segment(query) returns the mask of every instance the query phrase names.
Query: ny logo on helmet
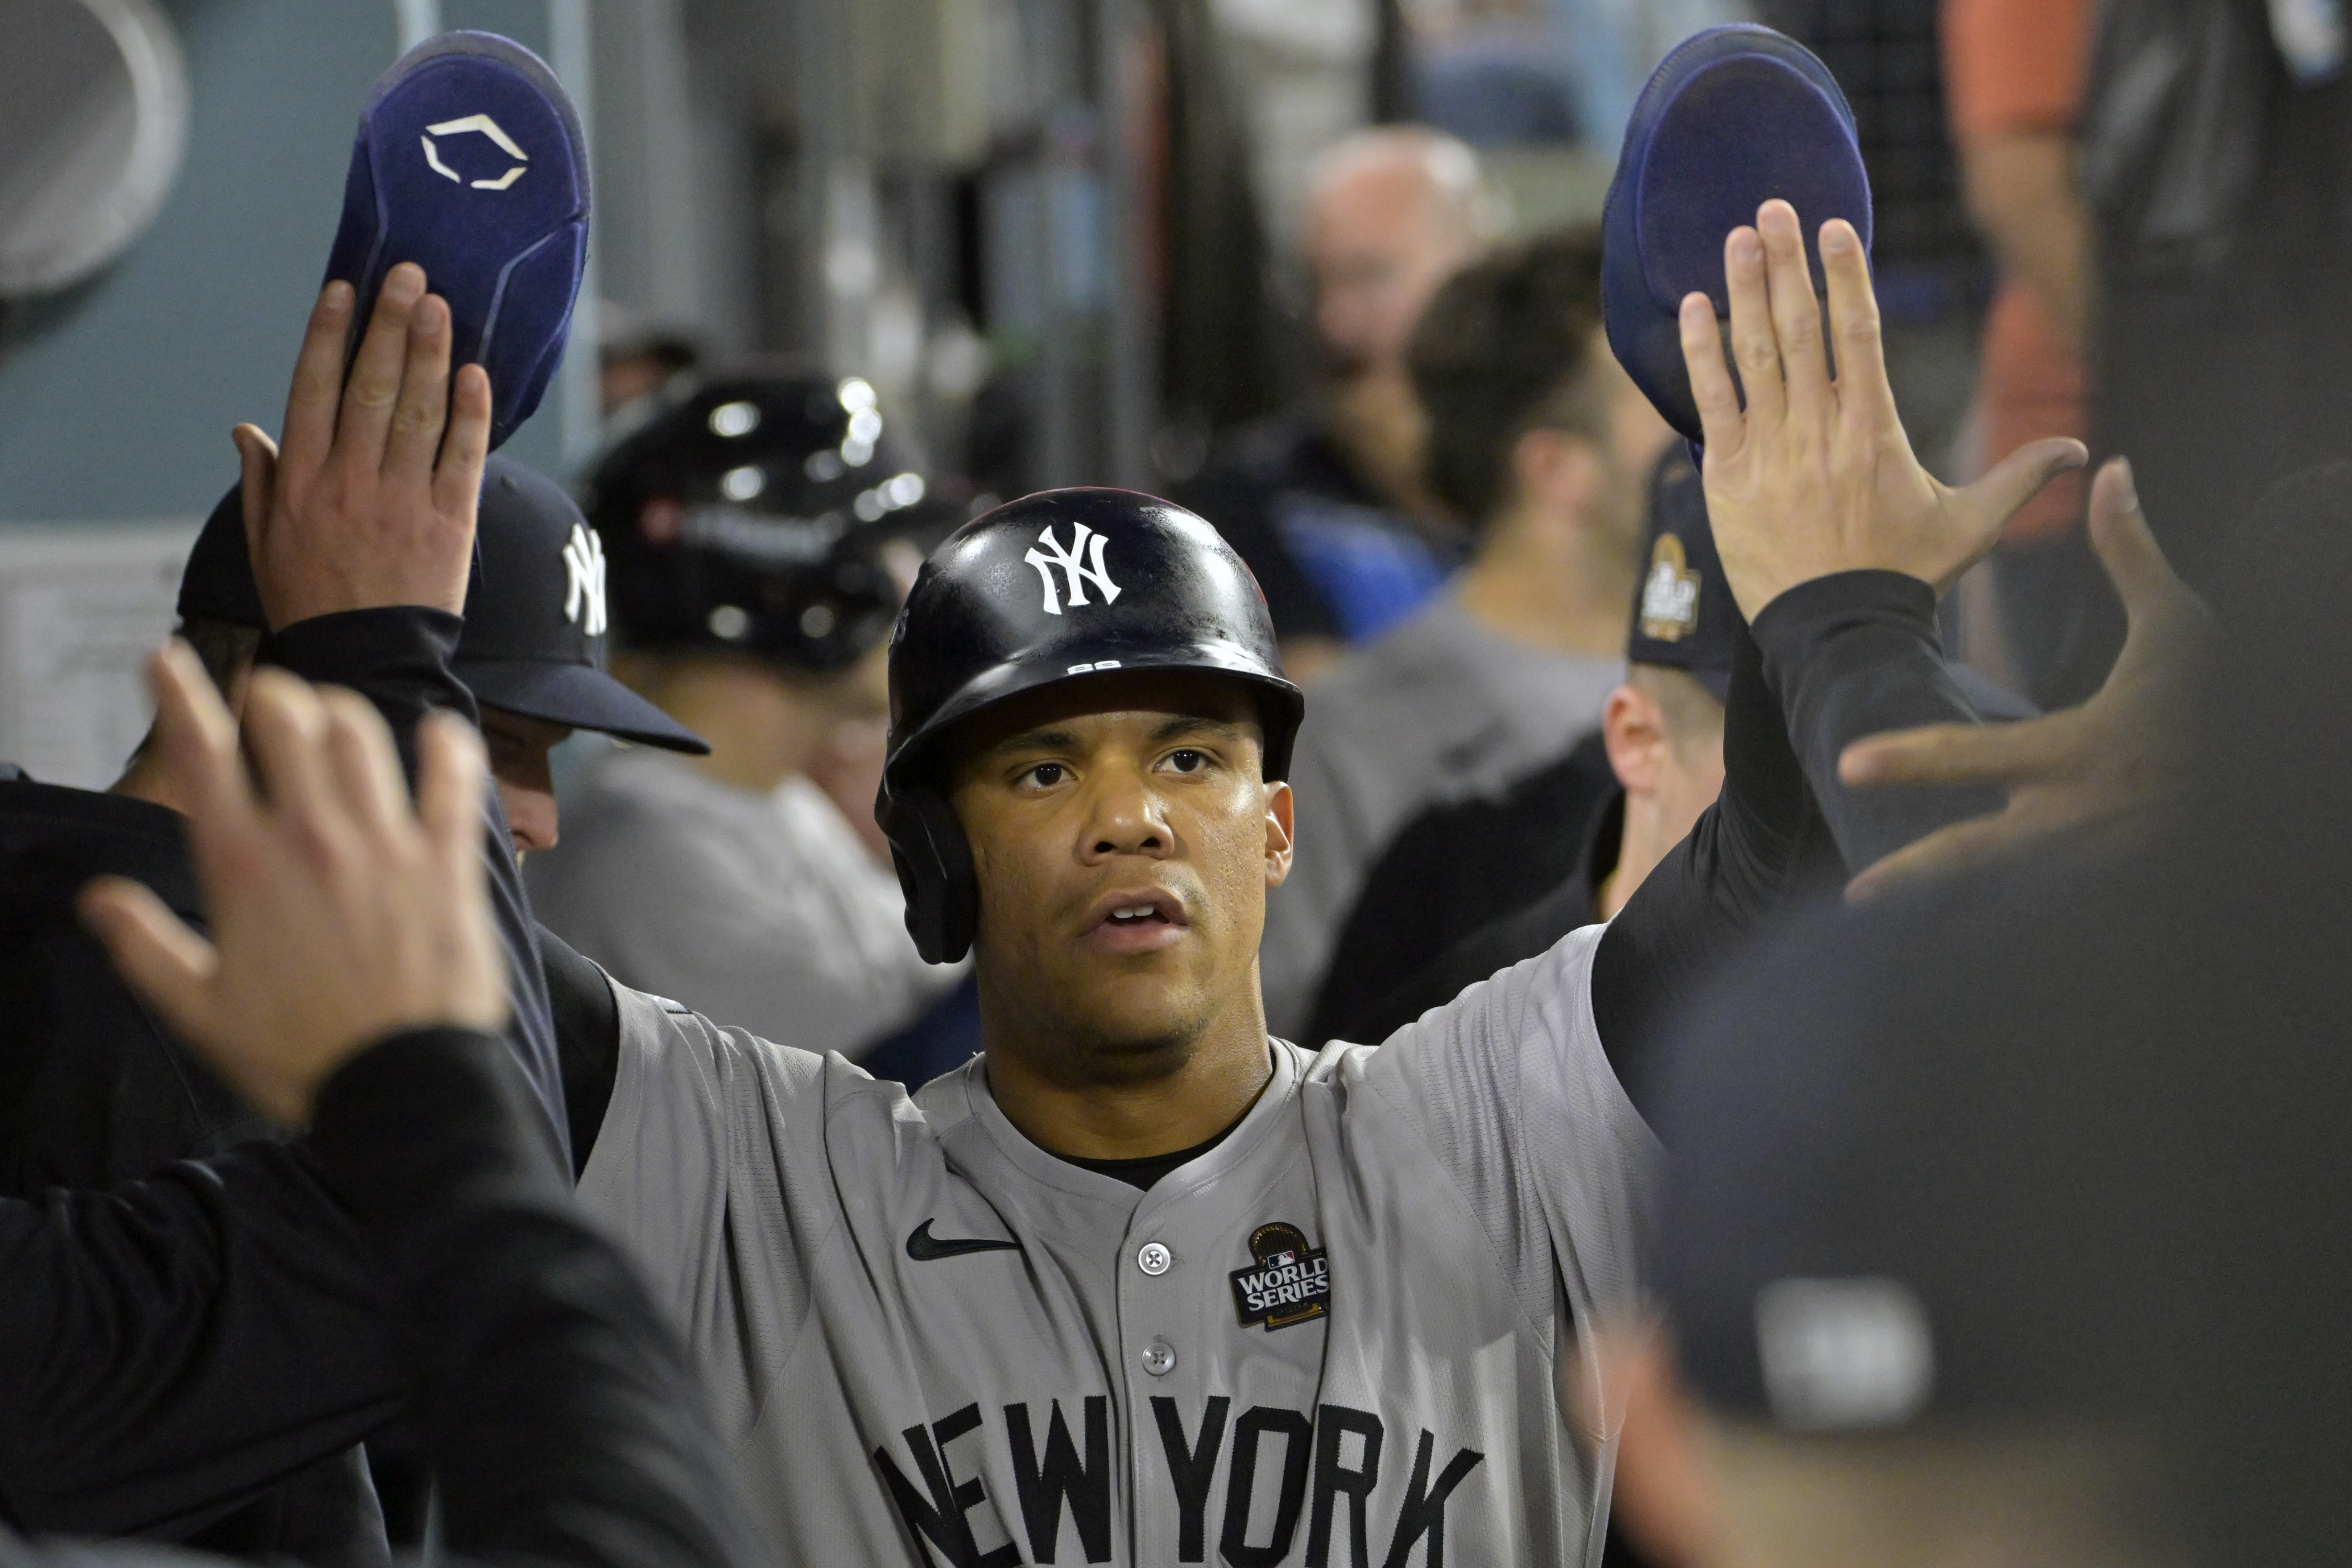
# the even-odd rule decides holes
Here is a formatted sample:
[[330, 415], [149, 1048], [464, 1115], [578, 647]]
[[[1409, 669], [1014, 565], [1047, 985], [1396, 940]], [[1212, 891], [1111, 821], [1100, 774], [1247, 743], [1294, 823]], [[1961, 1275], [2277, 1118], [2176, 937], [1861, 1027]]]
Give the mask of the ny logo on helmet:
[[1050, 524], [1038, 536], [1049, 555], [1031, 547], [1023, 559], [1038, 570], [1044, 587], [1043, 609], [1047, 615], [1061, 615], [1063, 595], [1058, 591], [1053, 571], [1057, 567], [1065, 576], [1067, 601], [1072, 607], [1088, 605], [1085, 586], [1090, 581], [1100, 594], [1105, 604], [1114, 603], [1122, 590], [1108, 575], [1103, 560], [1108, 539], [1081, 523], [1076, 524], [1070, 548], [1065, 551], [1056, 541]]
[[600, 538], [577, 521], [562, 552], [567, 574], [567, 584], [563, 612], [568, 621], [581, 626], [586, 637], [600, 637], [606, 631], [606, 566]]

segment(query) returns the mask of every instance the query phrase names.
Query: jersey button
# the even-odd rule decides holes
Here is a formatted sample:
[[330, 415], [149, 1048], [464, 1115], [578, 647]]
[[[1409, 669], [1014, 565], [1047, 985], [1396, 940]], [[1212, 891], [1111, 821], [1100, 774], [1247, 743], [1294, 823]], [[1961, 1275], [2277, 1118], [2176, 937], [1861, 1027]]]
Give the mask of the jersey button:
[[1172, 1265], [1172, 1253], [1162, 1244], [1153, 1240], [1142, 1246], [1137, 1256], [1138, 1265], [1146, 1275], [1156, 1277], [1166, 1273]]
[[1141, 1362], [1148, 1373], [1156, 1377], [1164, 1376], [1173, 1369], [1177, 1362], [1176, 1351], [1163, 1340], [1155, 1339], [1141, 1353]]

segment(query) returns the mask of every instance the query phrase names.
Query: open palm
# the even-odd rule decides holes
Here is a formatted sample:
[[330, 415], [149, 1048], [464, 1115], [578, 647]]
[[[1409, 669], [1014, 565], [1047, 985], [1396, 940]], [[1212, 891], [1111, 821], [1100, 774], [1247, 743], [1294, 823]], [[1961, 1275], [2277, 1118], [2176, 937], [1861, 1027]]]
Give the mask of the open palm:
[[2055, 475], [2087, 460], [2081, 443], [2059, 438], [2031, 443], [1968, 488], [1945, 487], [1920, 465], [1904, 432], [1885, 372], [1877, 308], [1859, 237], [1842, 218], [1822, 225], [1818, 244], [1828, 287], [1832, 365], [1795, 209], [1777, 198], [1759, 208], [1757, 226], [1734, 229], [1726, 246], [1730, 348], [1739, 373], [1736, 384], [1711, 302], [1695, 292], [1681, 305], [1681, 342], [1706, 439], [1702, 468], [1710, 521], [1733, 595], [1750, 619], [1778, 595], [1805, 581], [1846, 570], [1887, 569], [1918, 577], [1941, 592], [1990, 549], [2005, 521]]

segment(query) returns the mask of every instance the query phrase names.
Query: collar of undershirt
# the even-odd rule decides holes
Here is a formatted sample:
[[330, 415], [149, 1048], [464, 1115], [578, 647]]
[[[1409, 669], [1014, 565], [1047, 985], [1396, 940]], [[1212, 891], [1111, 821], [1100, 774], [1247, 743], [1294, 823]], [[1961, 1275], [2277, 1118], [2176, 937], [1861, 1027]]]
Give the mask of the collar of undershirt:
[[1281, 1048], [1269, 1038], [1270, 1074], [1259, 1092], [1232, 1122], [1210, 1138], [1187, 1149], [1133, 1159], [1101, 1160], [1063, 1155], [1029, 1141], [1013, 1127], [981, 1085], [973, 1107], [984, 1127], [1003, 1130], [997, 1140], [1017, 1164], [1027, 1165], [1038, 1176], [1052, 1169], [1084, 1171], [1090, 1175], [1108, 1178], [1139, 1191], [1150, 1191], [1169, 1174], [1217, 1151], [1244, 1131], [1254, 1116], [1272, 1111], [1269, 1102], [1286, 1098], [1297, 1075]]
[[1148, 1190], [1170, 1173], [1216, 1148], [1239, 1126], [1247, 1114], [1246, 1109], [1230, 1123], [1203, 1142], [1185, 1149], [1150, 1156], [1122, 1159], [1097, 1159], [1057, 1154], [1065, 1163], [1124, 1182], [1140, 1190]]
[[1258, 1092], [1225, 1127], [1209, 1138], [1188, 1148], [1157, 1155], [1123, 1159], [1097, 1159], [1055, 1154], [1066, 1163], [1121, 1181], [1146, 1192], [1167, 1174], [1215, 1149], [1241, 1126], [1279, 1075], [1273, 1068], [1270, 1045], [1269, 1075]]

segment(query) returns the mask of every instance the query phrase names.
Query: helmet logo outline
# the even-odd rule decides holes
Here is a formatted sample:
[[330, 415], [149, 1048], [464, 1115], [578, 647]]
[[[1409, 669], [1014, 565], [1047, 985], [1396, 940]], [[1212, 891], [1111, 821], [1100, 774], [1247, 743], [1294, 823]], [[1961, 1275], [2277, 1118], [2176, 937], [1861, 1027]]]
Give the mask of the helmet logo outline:
[[568, 576], [563, 611], [567, 620], [582, 626], [584, 635], [593, 637], [604, 635], [607, 626], [606, 584], [606, 563], [599, 537], [576, 521], [562, 553]]
[[1055, 538], [1054, 525], [1048, 524], [1037, 537], [1050, 555], [1032, 546], [1022, 558], [1038, 571], [1043, 586], [1043, 612], [1060, 616], [1064, 596], [1055, 581], [1054, 571], [1058, 567], [1065, 578], [1067, 603], [1073, 607], [1089, 605], [1086, 586], [1091, 581], [1106, 605], [1115, 602], [1123, 590], [1109, 575], [1104, 561], [1108, 539], [1082, 523], [1074, 523], [1073, 541], [1066, 551]]

